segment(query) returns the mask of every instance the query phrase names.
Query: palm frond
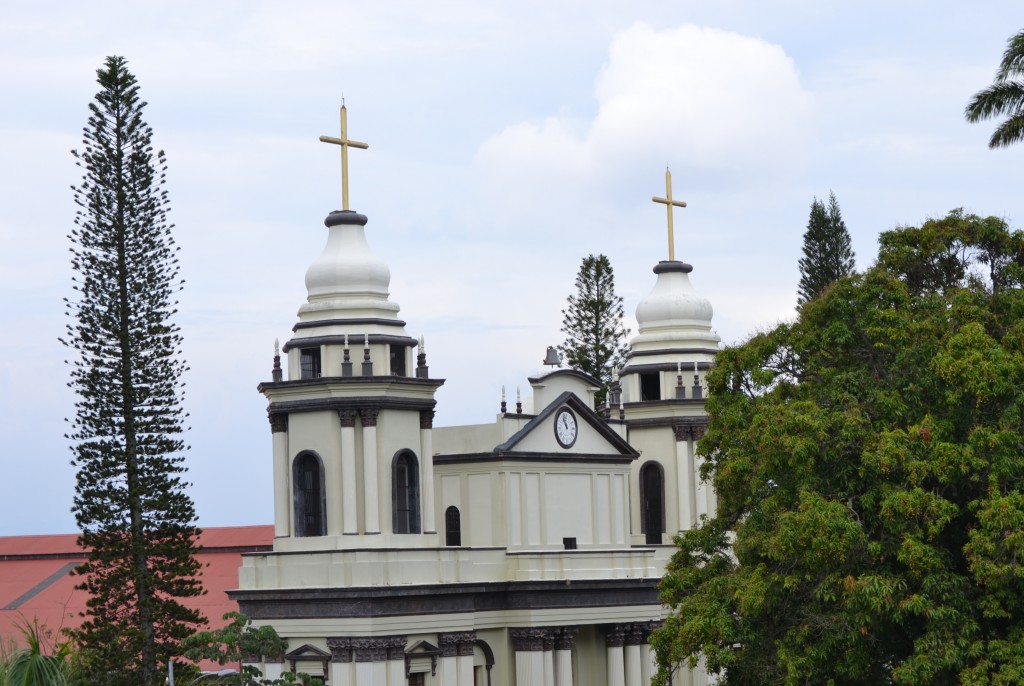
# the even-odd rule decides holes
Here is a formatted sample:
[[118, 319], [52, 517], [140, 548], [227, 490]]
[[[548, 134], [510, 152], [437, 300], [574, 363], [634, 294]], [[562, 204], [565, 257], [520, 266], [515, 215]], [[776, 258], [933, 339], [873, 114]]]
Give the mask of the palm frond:
[[1003, 122], [997, 127], [992, 136], [989, 143], [989, 148], [1005, 147], [1018, 142], [1024, 141], [1024, 111]]
[[976, 93], [966, 107], [964, 113], [965, 118], [970, 122], [976, 122], [996, 116], [1007, 114], [1013, 116], [1024, 111], [1024, 81], [1006, 81], [996, 83]]
[[997, 70], [996, 81], [1004, 81], [1011, 76], [1024, 75], [1024, 29], [1010, 38], [1008, 45], [1003, 57], [998, 72]]

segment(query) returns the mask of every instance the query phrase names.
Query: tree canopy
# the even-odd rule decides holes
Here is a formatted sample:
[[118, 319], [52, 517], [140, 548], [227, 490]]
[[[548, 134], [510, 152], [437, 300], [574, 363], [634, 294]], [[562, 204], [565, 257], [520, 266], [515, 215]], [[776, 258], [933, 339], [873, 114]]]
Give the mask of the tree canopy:
[[817, 297], [830, 285], [842, 277], [853, 273], [855, 266], [851, 240], [834, 193], [830, 191], [828, 205], [814, 197], [811, 206], [808, 223], [803, 239], [803, 256], [799, 259], [800, 279], [798, 289], [798, 306]]
[[568, 296], [566, 309], [562, 310], [563, 318], [562, 331], [567, 337], [559, 347], [568, 366], [591, 375], [600, 381], [602, 387], [595, 398], [599, 404], [605, 398], [615, 364], [621, 364], [628, 349], [625, 340], [628, 333], [623, 324], [624, 311], [621, 296], [616, 296], [613, 269], [606, 255], [590, 255], [583, 259], [575, 281], [576, 292]]
[[1010, 38], [994, 80], [993, 84], [975, 94], [964, 110], [966, 120], [973, 123], [1001, 116], [1007, 117], [994, 131], [989, 143], [990, 148], [1005, 147], [1024, 140], [1024, 29]]
[[69, 438], [78, 474], [73, 509], [89, 559], [75, 571], [82, 576], [81, 588], [89, 593], [87, 619], [74, 634], [85, 655], [93, 683], [153, 686], [161, 681], [160, 667], [177, 651], [179, 642], [204, 620], [198, 611], [184, 606], [179, 600], [204, 593], [197, 576], [195, 510], [184, 483], [182, 384], [181, 336], [171, 320], [180, 283], [163, 182], [166, 167], [163, 153], [152, 150], [152, 131], [141, 117], [145, 104], [139, 97], [139, 88], [123, 57], [110, 57], [97, 73], [100, 90], [91, 104], [81, 152], [74, 153], [85, 174], [73, 193], [79, 209], [71, 235], [74, 298], [67, 301], [70, 319], [65, 344], [74, 351], [70, 385], [79, 396]]
[[1024, 459], [1024, 235], [996, 217], [982, 218], [956, 210], [944, 218], [881, 234], [878, 263], [865, 273], [845, 278], [799, 310], [799, 318], [721, 352], [708, 378], [710, 427], [700, 445], [720, 500], [716, 516], [677, 538], [678, 547], [661, 587], [672, 613], [654, 638], [663, 681], [673, 665], [702, 661], [727, 684], [1018, 684], [1024, 682]]

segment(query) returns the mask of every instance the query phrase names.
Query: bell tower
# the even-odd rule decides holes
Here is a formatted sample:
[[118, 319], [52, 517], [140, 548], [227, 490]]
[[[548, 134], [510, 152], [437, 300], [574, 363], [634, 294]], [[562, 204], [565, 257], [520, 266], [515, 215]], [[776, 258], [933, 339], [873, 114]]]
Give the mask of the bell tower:
[[347, 110], [341, 106], [341, 138], [323, 136], [320, 140], [341, 146], [343, 210], [330, 212], [324, 222], [328, 232], [325, 248], [306, 271], [307, 301], [300, 306], [292, 337], [276, 355], [272, 380], [257, 387], [267, 397], [273, 447], [275, 550], [328, 550], [356, 547], [437, 546], [433, 491], [432, 430], [436, 390], [445, 382], [430, 378], [422, 343], [408, 335], [397, 304], [389, 299], [390, 269], [370, 248], [365, 231], [368, 217], [348, 209], [348, 147], [366, 149], [368, 145], [347, 139]]
[[630, 351], [612, 393], [627, 427], [629, 443], [642, 452], [631, 477], [634, 543], [658, 544], [671, 542], [671, 534], [695, 527], [701, 515], [712, 515], [717, 505], [712, 487], [699, 476], [703, 461], [695, 449], [707, 426], [705, 375], [713, 364], [721, 340], [711, 327], [713, 312], [711, 302], [697, 293], [690, 281], [691, 265], [674, 258], [673, 207], [686, 207], [686, 203], [672, 199], [671, 173], [666, 169], [666, 197], [651, 199], [668, 207], [669, 259], [658, 263], [653, 270], [657, 277], [653, 290], [635, 309], [639, 332], [630, 342]]

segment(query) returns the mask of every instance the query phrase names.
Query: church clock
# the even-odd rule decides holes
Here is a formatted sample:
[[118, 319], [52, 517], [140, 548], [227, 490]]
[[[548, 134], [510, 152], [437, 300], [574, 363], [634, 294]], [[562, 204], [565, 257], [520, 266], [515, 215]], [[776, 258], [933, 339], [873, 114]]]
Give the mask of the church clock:
[[555, 435], [556, 439], [560, 446], [567, 449], [572, 447], [576, 440], [578, 433], [578, 429], [577, 420], [573, 412], [567, 408], [562, 408], [556, 415], [554, 426]]

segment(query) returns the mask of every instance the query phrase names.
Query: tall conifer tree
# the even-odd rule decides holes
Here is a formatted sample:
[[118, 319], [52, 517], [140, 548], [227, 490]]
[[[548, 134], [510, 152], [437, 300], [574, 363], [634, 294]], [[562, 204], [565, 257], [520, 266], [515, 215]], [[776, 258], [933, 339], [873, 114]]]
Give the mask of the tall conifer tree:
[[830, 191], [828, 206], [815, 198], [812, 203], [807, 229], [804, 235], [803, 256], [799, 261], [801, 276], [798, 291], [798, 307], [818, 297], [825, 288], [840, 278], [853, 273], [855, 265], [850, 235], [842, 218], [839, 206], [834, 193]]
[[165, 156], [151, 147], [151, 129], [143, 120], [138, 84], [121, 57], [110, 57], [97, 72], [101, 89], [92, 104], [81, 151], [72, 151], [85, 175], [73, 192], [79, 208], [71, 234], [74, 299], [67, 300], [70, 318], [65, 344], [76, 351], [69, 384], [79, 395], [70, 440], [78, 473], [73, 510], [80, 529], [79, 543], [89, 551], [87, 561], [76, 570], [90, 596], [86, 620], [75, 635], [86, 653], [94, 684], [154, 686], [162, 681], [159, 670], [203, 617], [178, 601], [204, 592], [197, 576], [195, 510], [184, 483], [182, 381], [179, 328], [171, 321], [181, 283], [171, 227], [166, 218]]
[[562, 332], [568, 336], [559, 347], [568, 366], [591, 375], [601, 382], [601, 389], [595, 399], [599, 403], [604, 400], [612, 375], [612, 365], [621, 364], [628, 350], [625, 341], [628, 332], [622, 322], [624, 311], [621, 296], [616, 295], [612, 266], [605, 255], [590, 255], [583, 260], [576, 279], [576, 293], [569, 296], [567, 308], [562, 311], [563, 317]]

